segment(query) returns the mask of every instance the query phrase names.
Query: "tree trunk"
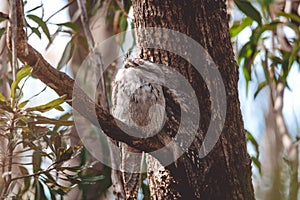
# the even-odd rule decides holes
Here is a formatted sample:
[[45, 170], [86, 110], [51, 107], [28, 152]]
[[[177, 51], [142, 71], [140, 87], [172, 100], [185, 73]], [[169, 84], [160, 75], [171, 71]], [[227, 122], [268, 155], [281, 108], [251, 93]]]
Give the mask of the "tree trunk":
[[[225, 1], [193, 0], [167, 0], [163, 1], [153, 0], [132, 0], [134, 12], [135, 24], [136, 28], [151, 27], [156, 27], [165, 28], [181, 32], [192, 38], [199, 43], [209, 54], [218, 67], [226, 90], [227, 111], [225, 123], [220, 137], [213, 149], [207, 156], [201, 159], [197, 155], [192, 158], [188, 153], [184, 153], [176, 162], [166, 167], [157, 174], [151, 172], [149, 177], [150, 183], [151, 197], [154, 199], [220, 199], [225, 200], [240, 199], [254, 199], [254, 195], [251, 177], [251, 162], [246, 149], [245, 133], [241, 114], [237, 88], [238, 76], [238, 67], [235, 61], [230, 39], [227, 14]], [[196, 144], [201, 144], [209, 126], [211, 115], [211, 102], [209, 92], [207, 85], [215, 85], [214, 80], [204, 81], [197, 71], [185, 60], [177, 55], [163, 50], [147, 48], [145, 36], [141, 31], [137, 31], [138, 45], [139, 56], [146, 60], [167, 65], [179, 71], [189, 82], [195, 91], [198, 99], [201, 114], [199, 134], [192, 147], [200, 149]], [[178, 51], [185, 51], [190, 54], [188, 46], [180, 46]], [[161, 40], [160, 42], [168, 43], [168, 40]], [[193, 154], [197, 153], [199, 151], [194, 151]]]

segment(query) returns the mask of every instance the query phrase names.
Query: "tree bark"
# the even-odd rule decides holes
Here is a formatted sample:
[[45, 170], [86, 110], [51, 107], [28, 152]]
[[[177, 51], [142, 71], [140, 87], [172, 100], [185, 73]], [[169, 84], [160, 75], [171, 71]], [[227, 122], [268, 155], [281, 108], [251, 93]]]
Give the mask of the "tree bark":
[[[196, 156], [200, 164], [196, 165], [186, 153], [179, 158], [176, 163], [167, 166], [164, 170], [160, 171], [160, 175], [150, 174], [150, 182], [151, 198], [156, 199], [220, 199], [225, 200], [240, 199], [254, 199], [254, 195], [251, 178], [251, 162], [246, 149], [245, 133], [241, 114], [237, 88], [238, 76], [238, 67], [235, 61], [229, 33], [228, 21], [225, 1], [194, 0], [190, 1], [184, 0], [167, 0], [163, 1], [153, 0], [134, 0], [132, 3], [134, 11], [135, 24], [136, 28], [153, 27], [166, 28], [184, 33], [198, 42], [204, 47], [216, 64], [221, 74], [226, 91], [227, 109], [226, 121], [221, 135], [217, 143], [212, 151], [207, 156], [202, 159]], [[161, 63], [176, 69], [187, 78], [195, 91], [197, 96], [201, 113], [199, 136], [197, 143], [202, 142], [201, 138], [204, 138], [208, 127], [211, 115], [210, 105], [211, 106], [209, 93], [205, 83], [201, 77], [189, 63], [179, 56], [163, 50], [155, 49], [148, 49], [144, 33], [137, 31], [138, 45], [138, 51], [141, 58], [157, 63]], [[188, 46], [181, 46], [181, 51], [186, 51], [190, 54]], [[214, 84], [214, 80], [211, 80], [209, 84]], [[151, 182], [153, 179], [155, 183]]]

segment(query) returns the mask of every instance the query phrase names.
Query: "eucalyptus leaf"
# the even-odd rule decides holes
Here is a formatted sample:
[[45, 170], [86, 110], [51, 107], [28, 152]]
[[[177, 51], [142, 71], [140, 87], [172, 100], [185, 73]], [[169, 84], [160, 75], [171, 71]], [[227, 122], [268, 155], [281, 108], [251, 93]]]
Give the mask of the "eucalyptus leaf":
[[40, 153], [40, 151], [36, 150], [33, 152], [32, 159], [33, 166], [32, 164], [33, 168], [33, 172], [35, 173], [39, 171], [40, 171], [41, 167], [40, 169], [42, 161], [42, 157]]
[[[24, 178], [24, 186], [22, 190], [22, 194], [23, 194], [29, 190], [30, 186], [30, 182], [31, 178], [29, 176], [28, 178]], [[22, 176], [30, 175], [29, 174], [28, 170], [27, 168], [23, 166], [19, 166], [19, 170], [20, 170]]]
[[27, 17], [37, 23], [42, 29], [44, 33], [48, 39], [51, 44], [52, 40], [51, 42], [51, 36], [47, 25], [41, 18], [35, 15], [30, 15], [32, 14], [28, 15], [27, 16]]
[[35, 7], [25, 12], [28, 13], [29, 13], [43, 7], [43, 4], [40, 5]]
[[0, 28], [0, 38], [1, 38], [6, 29], [4, 28]]
[[36, 106], [29, 108], [26, 109], [26, 111], [33, 111], [46, 112], [50, 110], [55, 108], [61, 104], [64, 103], [66, 96], [67, 95], [64, 95], [60, 97], [47, 103], [42, 105]]
[[36, 120], [30, 123], [33, 124], [50, 124], [62, 126], [69, 126], [74, 125], [74, 122], [72, 121], [64, 120], [60, 120], [48, 118], [46, 117], [38, 116], [34, 119]]
[[251, 18], [256, 21], [259, 25], [262, 25], [262, 18], [260, 14], [256, 8], [248, 1], [246, 0], [234, 0], [235, 3], [240, 10], [247, 16]]
[[246, 137], [247, 141], [251, 143], [255, 148], [257, 155], [259, 155], [259, 146], [256, 140], [250, 132], [246, 130]]
[[68, 63], [72, 56], [72, 54], [74, 47], [73, 40], [70, 40], [67, 44], [65, 48], [61, 58], [57, 66], [58, 71], [59, 70], [65, 65]]
[[20, 81], [31, 73], [32, 69], [33, 68], [28, 65], [24, 66], [17, 74], [15, 82], [14, 80], [11, 86], [11, 95], [12, 99], [15, 99], [16, 91], [18, 85]]
[[20, 109], [24, 107], [28, 104], [29, 100], [26, 100], [22, 102], [18, 105], [19, 110]]
[[30, 27], [33, 33], [35, 33], [41, 40], [41, 35], [42, 37], [41, 33], [38, 28], [32, 27]]
[[7, 102], [7, 100], [5, 96], [1, 93], [0, 94], [0, 101], [5, 102]]
[[253, 156], [252, 155], [251, 159], [253, 162], [257, 167], [259, 171], [260, 176], [262, 174], [261, 165], [261, 164], [258, 158]]
[[254, 100], [256, 98], [259, 93], [264, 87], [268, 85], [268, 82], [267, 81], [264, 81], [260, 82], [254, 95]]
[[81, 178], [83, 182], [94, 182], [102, 180], [106, 179], [105, 178], [105, 176], [103, 175], [97, 175], [99, 176], [87, 177]]
[[80, 30], [78, 26], [76, 24], [72, 22], [64, 22], [66, 23], [61, 23], [55, 24], [59, 26], [64, 26], [70, 28], [76, 32], [79, 32]]
[[253, 20], [249, 17], [245, 17], [241, 22], [237, 22], [233, 24], [233, 25], [230, 29], [230, 33], [231, 37], [235, 37], [236, 36], [247, 27], [248, 27], [252, 24]]
[[285, 17], [294, 21], [298, 23], [300, 23], [300, 17], [297, 15], [291, 13], [279, 12], [276, 14], [279, 16]]

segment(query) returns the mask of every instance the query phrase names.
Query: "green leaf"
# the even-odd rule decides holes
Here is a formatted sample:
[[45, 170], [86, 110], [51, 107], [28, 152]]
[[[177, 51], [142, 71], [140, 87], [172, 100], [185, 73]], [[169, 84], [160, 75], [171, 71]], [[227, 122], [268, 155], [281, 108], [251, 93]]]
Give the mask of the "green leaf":
[[259, 155], [259, 146], [257, 142], [253, 136], [250, 132], [246, 130], [246, 138], [248, 142], [252, 142], [251, 143], [255, 148], [257, 155]]
[[[22, 190], [22, 194], [23, 194], [27, 191], [29, 190], [30, 186], [30, 179], [31, 179], [29, 176], [28, 178], [24, 178], [24, 186]], [[28, 169], [23, 166], [19, 166], [19, 170], [20, 170], [22, 176], [25, 176], [29, 174]]]
[[11, 88], [11, 98], [14, 99], [16, 94], [16, 90], [18, 85], [20, 81], [31, 73], [32, 69], [33, 68], [28, 65], [25, 66], [17, 73], [16, 80], [12, 83]]
[[298, 23], [300, 23], [300, 17], [297, 15], [289, 13], [279, 12], [277, 14], [278, 16], [282, 16], [290, 19]]
[[33, 153], [32, 157], [32, 161], [33, 171], [35, 173], [39, 171], [40, 171], [41, 168], [40, 168], [42, 161], [42, 157], [40, 151], [35, 150]]
[[16, 80], [17, 81], [19, 82], [20, 81], [31, 73], [32, 67], [28, 65], [25, 66], [17, 73]]
[[251, 80], [251, 76], [249, 71], [247, 67], [243, 67], [243, 71], [246, 82], [249, 82]]
[[254, 95], [254, 100], [256, 98], [258, 94], [264, 87], [268, 85], [268, 82], [267, 81], [264, 81], [260, 82]]
[[95, 161], [90, 163], [89, 163], [85, 165], [76, 166], [70, 167], [62, 167], [59, 169], [66, 170], [73, 172], [79, 172], [83, 170], [84, 169], [92, 168], [95, 164], [99, 163], [99, 161]]
[[260, 39], [262, 34], [265, 30], [264, 28], [266, 27], [258, 27], [256, 28], [252, 31], [252, 36], [251, 34], [250, 40], [251, 46], [257, 46], [257, 44]]
[[35, 199], [42, 200], [47, 200], [47, 198], [45, 194], [45, 189], [44, 191], [45, 187], [44, 189], [43, 184], [40, 180], [41, 179], [36, 178], [36, 188]]
[[61, 58], [58, 64], [57, 69], [59, 70], [65, 65], [66, 65], [72, 56], [73, 48], [74, 48], [73, 41], [74, 40], [70, 40], [67, 44], [65, 48]]
[[67, 22], [63, 23], [56, 24], [56, 25], [61, 26], [65, 26], [69, 28], [70, 28], [76, 32], [79, 32], [81, 30], [79, 28], [75, 23], [71, 22]]
[[240, 10], [249, 17], [256, 21], [259, 25], [262, 25], [262, 18], [260, 14], [257, 10], [249, 1], [245, 0], [234, 0], [235, 3]]
[[22, 102], [18, 105], [18, 108], [20, 109], [26, 106], [29, 101], [30, 100], [26, 100]]
[[258, 4], [259, 2], [261, 6], [262, 5], [264, 7], [268, 7], [272, 2], [273, 4], [274, 0], [258, 0]]
[[54, 146], [56, 155], [59, 155], [57, 154], [60, 148], [61, 146], [62, 148], [62, 141], [61, 136], [56, 133], [55, 133], [51, 135], [51, 139], [52, 143]]
[[283, 61], [281, 60], [283, 59], [277, 56], [271, 55], [270, 58], [272, 60], [272, 64], [276, 66], [277, 65], [282, 63]]
[[28, 13], [29, 13], [43, 7], [43, 4], [40, 5], [35, 7], [25, 12]]
[[67, 149], [59, 148], [57, 154], [58, 152], [57, 159], [56, 163], [61, 163], [70, 159], [71, 159], [72, 155], [73, 155], [74, 151], [72, 147], [70, 147]]
[[31, 124], [52, 124], [62, 126], [69, 126], [74, 125], [74, 122], [73, 121], [61, 120], [53, 119], [45, 117], [39, 116], [37, 117], [35, 117], [35, 121], [31, 122]]
[[[253, 48], [251, 47], [252, 45], [250, 41], [246, 43], [241, 49], [238, 56], [238, 64], [241, 65], [241, 61], [246, 59], [250, 58], [253, 52]], [[246, 65], [246, 64], [247, 63], [243, 64]]]
[[30, 27], [33, 33], [35, 33], [41, 40], [41, 33], [38, 28], [32, 27]]
[[127, 18], [127, 16], [126, 18], [123, 14], [120, 18], [120, 23], [119, 21], [120, 24], [121, 32], [126, 31], [127, 27], [128, 27]]
[[24, 176], [29, 174], [29, 173], [27, 169], [28, 168], [26, 168], [23, 166], [19, 166], [19, 169], [23, 177]]
[[0, 28], [0, 38], [1, 38], [6, 29], [4, 28]]
[[[265, 78], [268, 83], [270, 78], [269, 75], [269, 68], [268, 70], [269, 66], [269, 62], [268, 64], [269, 56], [269, 52], [267, 49], [265, 52], [265, 57], [266, 58], [262, 59], [261, 63], [262, 61], [262, 66], [264, 73]], [[271, 65], [272, 67], [272, 64]]]
[[48, 173], [44, 175], [48, 176], [46, 177], [48, 178], [44, 180], [44, 182], [47, 186], [49, 190], [58, 194], [63, 195], [67, 194], [72, 188], [73, 187], [66, 187], [59, 184], [58, 183], [58, 182], [54, 180], [52, 176]]
[[126, 12], [128, 13], [130, 8], [132, 5], [132, 1], [130, 0], [123, 0], [123, 5]]
[[26, 16], [35, 22], [40, 26], [47, 37], [50, 43], [51, 43], [51, 38], [49, 30], [47, 24], [39, 17], [35, 15], [28, 15]]
[[99, 176], [87, 177], [82, 177], [82, 181], [87, 182], [94, 182], [102, 180], [106, 179], [105, 178], [105, 176], [103, 175], [97, 175]]
[[50, 148], [54, 154], [56, 152], [54, 148], [53, 147], [52, 143], [50, 139], [46, 134], [45, 136], [44, 134], [43, 139], [47, 144], [47, 147], [51, 147]]
[[260, 176], [262, 174], [261, 165], [261, 164], [258, 158], [257, 157], [253, 157], [252, 155], [251, 159], [253, 162], [257, 167], [259, 171]]
[[36, 107], [27, 108], [26, 111], [33, 111], [46, 112], [50, 110], [55, 108], [61, 104], [64, 103], [66, 96], [67, 95], [63, 95], [63, 96], [49, 102], [43, 105], [35, 106]]
[[235, 22], [231, 28], [230, 29], [230, 33], [231, 37], [235, 37], [236, 36], [247, 27], [251, 25], [253, 21], [250, 17], [246, 17], [240, 22]]
[[0, 17], [0, 23], [8, 19], [6, 18]]
[[5, 96], [1, 93], [0, 94], [0, 101], [5, 102], [7, 102], [7, 100]]
[[54, 108], [57, 110], [63, 112], [64, 110], [62, 106], [58, 106]]
[[251, 74], [250, 76], [251, 72], [249, 72], [248, 68], [244, 66], [243, 69], [243, 73], [245, 78], [246, 84], [246, 96], [248, 96], [248, 92], [249, 82], [251, 79]]
[[263, 27], [262, 32], [268, 30], [275, 31], [276, 30], [278, 25], [281, 24], [282, 24], [282, 22], [274, 20], [275, 21], [273, 21], [270, 23], [264, 24]]

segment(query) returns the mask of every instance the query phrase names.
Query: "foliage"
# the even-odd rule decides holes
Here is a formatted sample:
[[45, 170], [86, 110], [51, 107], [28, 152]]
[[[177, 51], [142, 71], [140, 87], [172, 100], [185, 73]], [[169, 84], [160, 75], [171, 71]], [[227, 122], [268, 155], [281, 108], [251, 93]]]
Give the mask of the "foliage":
[[[299, 7], [299, 2], [294, 2], [293, 7], [290, 11], [284, 10], [283, 7], [277, 4], [284, 4], [288, 1], [260, 0], [256, 1], [238, 0], [234, 0], [237, 7], [244, 14], [244, 18], [233, 22], [230, 31], [231, 36], [233, 40], [242, 35], [244, 30], [251, 30], [251, 35], [248, 41], [238, 50], [237, 57], [238, 64], [241, 66], [246, 83], [246, 94], [248, 94], [248, 84], [256, 74], [258, 68], [262, 69], [264, 78], [257, 86], [254, 96], [254, 100], [264, 88], [268, 88], [270, 100], [269, 113], [265, 117], [266, 131], [270, 132], [265, 136], [270, 138], [268, 141], [278, 145], [278, 149], [282, 148], [280, 153], [274, 152], [270, 152], [275, 155], [264, 155], [267, 157], [271, 157], [277, 161], [278, 168], [274, 167], [277, 171], [271, 177], [263, 178], [263, 168], [270, 170], [273, 166], [269, 167], [263, 165], [267, 163], [261, 163], [259, 151], [261, 145], [250, 132], [246, 131], [247, 140], [254, 148], [256, 155], [251, 157], [253, 163], [257, 168], [260, 176], [262, 176], [262, 180], [269, 179], [267, 184], [272, 185], [270, 191], [267, 195], [271, 195], [272, 190], [280, 190], [281, 196], [274, 196], [278, 199], [285, 199], [284, 195], [288, 195], [290, 199], [297, 199], [298, 192], [299, 188], [294, 186], [299, 184], [298, 175], [299, 162], [298, 153], [297, 141], [292, 137], [293, 133], [289, 133], [284, 122], [282, 111], [283, 103], [283, 92], [279, 92], [282, 84], [286, 89], [290, 89], [287, 78], [290, 73], [292, 66], [299, 67], [300, 61], [299, 57], [300, 49], [300, 31], [299, 27], [300, 23], [300, 16], [292, 10]], [[289, 148], [295, 148], [297, 157], [294, 159], [290, 159], [290, 150], [284, 147], [288, 140], [292, 144]], [[283, 135], [287, 138], [285, 141], [273, 142], [277, 140], [283, 139]], [[278, 119], [282, 117], [283, 120], [279, 123]], [[281, 101], [277, 101], [280, 97]]]
[[[297, 15], [290, 13], [284, 13], [278, 10], [273, 13], [271, 6], [270, 1], [259, 1], [255, 4], [260, 7], [259, 12], [249, 1], [243, 0], [235, 0], [237, 7], [245, 14], [245, 18], [243, 20], [234, 22], [234, 23], [230, 30], [232, 37], [235, 37], [245, 29], [250, 28], [252, 32], [250, 39], [239, 51], [238, 56], [238, 63], [242, 66], [247, 86], [247, 92], [248, 90], [248, 84], [251, 79], [251, 74], [254, 67], [254, 62], [257, 58], [261, 60], [261, 65], [265, 73], [265, 80], [260, 83], [255, 93], [255, 97], [265, 86], [269, 85], [271, 79], [277, 84], [280, 79], [287, 87], [288, 85], [286, 79], [293, 64], [296, 63], [300, 64], [298, 54], [300, 49], [299, 44], [300, 43], [299, 36], [299, 27], [300, 19]], [[283, 31], [288, 30], [290, 35], [294, 35], [292, 37], [282, 36], [278, 34], [279, 28]], [[274, 70], [275, 74], [270, 74], [270, 69]], [[287, 45], [291, 48], [283, 48], [284, 45]], [[282, 44], [284, 39], [288, 44]]]
[[[10, 85], [10, 96], [0, 93], [0, 142], [3, 147], [0, 152], [0, 166], [3, 172], [0, 181], [0, 187], [1, 197], [8, 196], [19, 199], [56, 199], [59, 195], [62, 199], [73, 187], [78, 186], [82, 191], [83, 200], [92, 187], [97, 187], [97, 192], [93, 195], [96, 198], [111, 185], [110, 174], [110, 168], [104, 167], [94, 160], [84, 147], [80, 144], [73, 146], [68, 141], [70, 136], [71, 128], [73, 124], [72, 115], [64, 110], [62, 104], [65, 103], [65, 96], [50, 100], [45, 104], [33, 106], [29, 106], [31, 99], [38, 97], [44, 90], [33, 96], [29, 99], [23, 99], [23, 89], [27, 79], [29, 78], [32, 68], [29, 66], [24, 66], [17, 74], [16, 80], [12, 81], [10, 72], [4, 76]], [[29, 9], [25, 14], [26, 19], [25, 26], [29, 38], [34, 35], [41, 39], [46, 38], [48, 43], [46, 49], [50, 47], [58, 36], [62, 36], [70, 38], [56, 67], [59, 71], [71, 60], [74, 53], [77, 53], [81, 60], [85, 58], [88, 48], [87, 41], [81, 29], [80, 18], [80, 13], [78, 9], [69, 21], [58, 23], [51, 22], [52, 17], [76, 3], [76, 1], [71, 1], [51, 15], [47, 18], [45, 18], [44, 10], [47, 9], [41, 0], [40, 5]], [[106, 20], [113, 28], [114, 33], [118, 33], [126, 30], [128, 26], [128, 13], [131, 6], [131, 1], [122, 1], [115, 0], [109, 2], [106, 14]], [[107, 2], [103, 0], [99, 1], [87, 0], [86, 5], [89, 17], [93, 18], [97, 13]], [[61, 115], [56, 118], [50, 117], [46, 117], [45, 113], [55, 110]], [[7, 26], [0, 29], [0, 38], [5, 37]], [[76, 157], [81, 161], [74, 166], [69, 163]], [[30, 6], [29, 1], [24, 1], [24, 5]], [[0, 22], [7, 20], [0, 17]], [[0, 54], [4, 55], [2, 49]], [[6, 55], [10, 58], [10, 54]]]
[[[17, 199], [30, 198], [30, 191], [35, 191], [34, 195], [36, 199], [46, 199], [46, 191], [50, 192], [51, 199], [55, 199], [57, 195], [64, 195], [74, 187], [79, 181], [92, 182], [96, 181], [97, 177], [74, 176], [72, 173], [81, 171], [84, 169], [93, 166], [64, 166], [64, 163], [70, 160], [80, 152], [81, 146], [69, 146], [65, 140], [69, 132], [68, 126], [73, 125], [70, 112], [63, 114], [58, 119], [45, 117], [42, 113], [55, 109], [59, 111], [65, 111], [61, 106], [65, 97], [60, 97], [45, 104], [31, 107], [26, 106], [30, 100], [21, 101], [22, 93], [22, 89], [28, 78], [32, 68], [29, 66], [24, 66], [17, 74], [17, 79], [11, 83], [11, 96], [8, 100], [3, 94], [0, 94], [0, 114], [1, 146], [2, 144], [0, 165], [3, 173], [3, 177], [2, 198], [8, 195]], [[14, 188], [15, 185], [24, 185], [21, 187]], [[102, 175], [98, 179], [103, 179]]]

